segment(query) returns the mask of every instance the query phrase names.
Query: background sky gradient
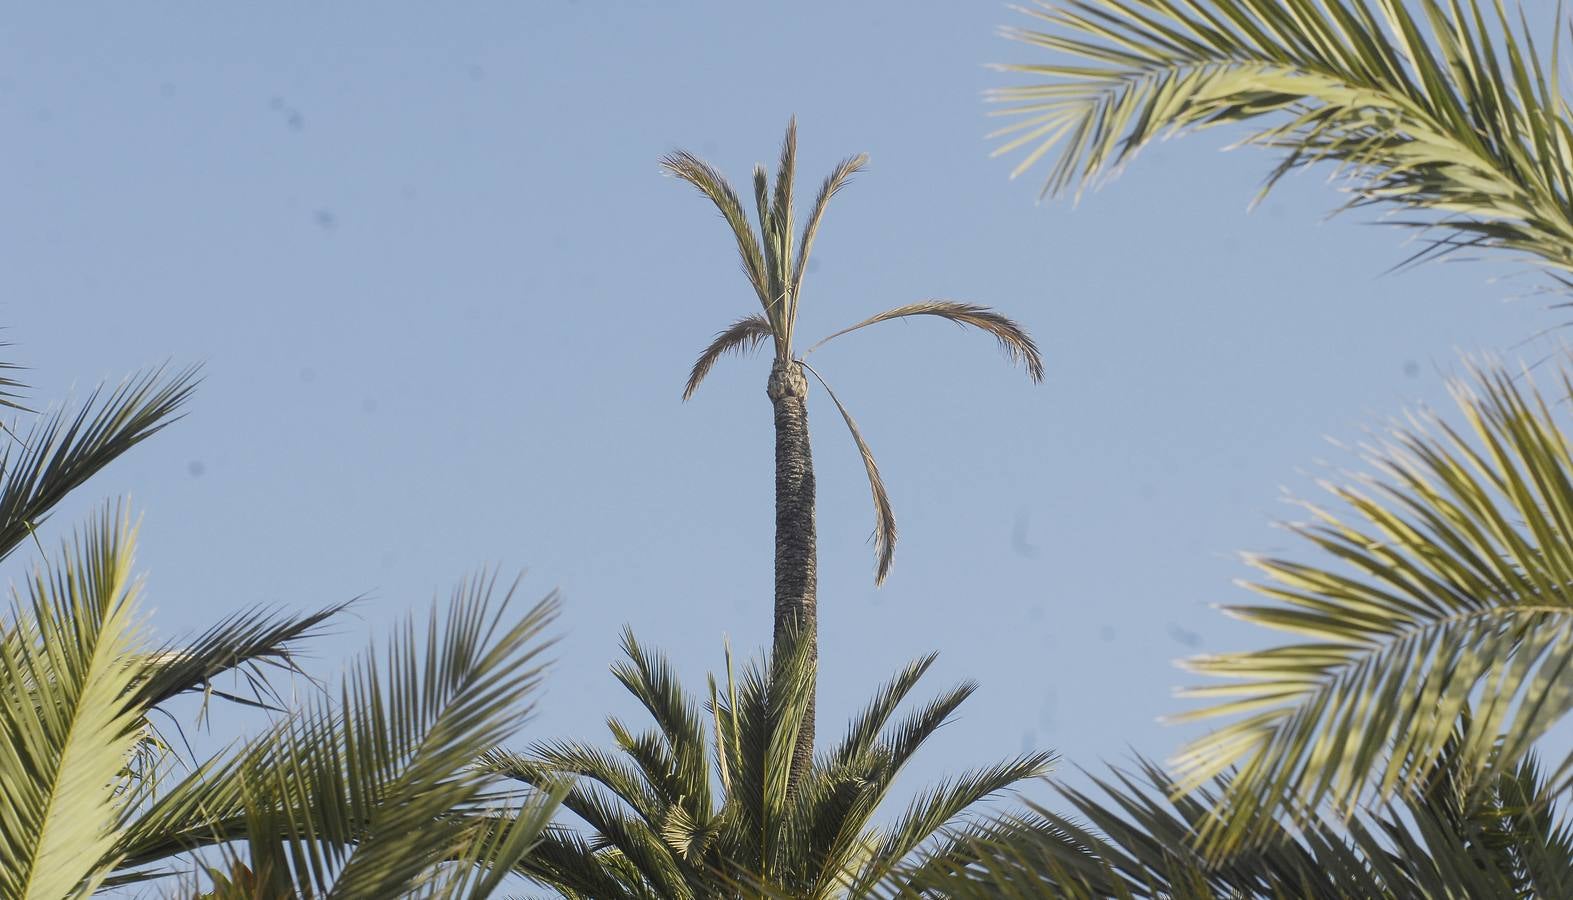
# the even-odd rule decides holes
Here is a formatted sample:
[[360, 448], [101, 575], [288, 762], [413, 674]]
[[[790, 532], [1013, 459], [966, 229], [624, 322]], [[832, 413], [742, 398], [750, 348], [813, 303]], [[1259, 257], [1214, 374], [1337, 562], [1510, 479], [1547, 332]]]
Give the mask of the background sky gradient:
[[[717, 330], [756, 308], [722, 221], [694, 190], [660, 174], [658, 157], [679, 146], [703, 154], [742, 186], [754, 161], [773, 162], [788, 115], [799, 115], [802, 195], [841, 157], [866, 150], [872, 165], [830, 208], [803, 296], [800, 335], [814, 338], [888, 307], [932, 296], [993, 305], [1028, 326], [1046, 352], [1048, 382], [1033, 387], [983, 336], [929, 320], [890, 324], [836, 341], [814, 359], [856, 417], [887, 478], [902, 535], [889, 583], [874, 590], [869, 494], [855, 449], [822, 391], [810, 397], [819, 491], [822, 733], [831, 734], [901, 662], [940, 650], [927, 694], [967, 677], [983, 688], [911, 771], [912, 784], [1029, 748], [1053, 748], [1078, 765], [1174, 751], [1186, 733], [1155, 720], [1178, 709], [1176, 657], [1248, 647], [1262, 638], [1208, 608], [1247, 599], [1235, 550], [1303, 552], [1271, 523], [1294, 514], [1280, 490], [1315, 496], [1312, 475], [1355, 460], [1330, 446], [1419, 403], [1447, 407], [1444, 374], [1458, 370], [1458, 349], [1539, 361], [1557, 338], [1520, 342], [1567, 319], [1540, 297], [1511, 302], [1541, 282], [1494, 263], [1447, 264], [1383, 276], [1414, 247], [1362, 213], [1323, 221], [1340, 198], [1321, 177], [1293, 177], [1254, 214], [1246, 209], [1271, 160], [1211, 132], [1151, 147], [1121, 179], [1080, 202], [1034, 203], [1040, 172], [1009, 181], [1012, 161], [989, 159], [983, 89], [1007, 80], [982, 64], [1033, 57], [994, 32], [1021, 17], [997, 3], [535, 2], [523, 3], [29, 6], [0, 23], [0, 321], [40, 400], [71, 395], [166, 360], [207, 366], [190, 415], [94, 481], [44, 529], [50, 545], [106, 498], [128, 493], [143, 519], [140, 561], [159, 634], [194, 630], [250, 603], [305, 608], [368, 595], [307, 665], [319, 674], [483, 565], [526, 574], [522, 599], [564, 591], [557, 662], [531, 735], [606, 739], [603, 716], [637, 714], [608, 673], [622, 623], [670, 654], [695, 690], [720, 662], [723, 635], [750, 654], [769, 639], [772, 546], [772, 440], [766, 358], [724, 360], [689, 404], [679, 400], [690, 363]], [[35, 555], [22, 551], [4, 564], [13, 581]], [[247, 717], [221, 713], [210, 741]]]

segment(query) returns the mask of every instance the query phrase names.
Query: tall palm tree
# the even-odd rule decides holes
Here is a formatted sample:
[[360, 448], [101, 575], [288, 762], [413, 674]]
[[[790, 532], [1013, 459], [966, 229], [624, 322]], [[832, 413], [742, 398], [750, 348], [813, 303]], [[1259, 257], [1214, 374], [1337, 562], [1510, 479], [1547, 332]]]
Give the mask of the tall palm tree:
[[[775, 495], [774, 642], [780, 649], [792, 631], [800, 630], [814, 659], [817, 648], [815, 486], [806, 408], [809, 373], [820, 382], [842, 416], [861, 455], [871, 488], [875, 515], [876, 584], [882, 584], [889, 571], [897, 535], [892, 508], [874, 458], [851, 415], [825, 381], [803, 358], [829, 340], [880, 322], [916, 316], [936, 316], [992, 334], [1012, 361], [1021, 363], [1032, 381], [1042, 381], [1042, 357], [1030, 336], [1014, 322], [982, 306], [943, 300], [926, 300], [885, 311], [832, 334], [800, 353], [794, 333], [805, 274], [816, 235], [830, 201], [867, 162], [863, 154], [844, 159], [823, 182], [798, 239], [793, 245], [796, 119], [788, 126], [773, 184], [764, 166], [755, 166], [753, 184], [760, 233], [755, 233], [735, 191], [715, 168], [687, 151], [678, 151], [661, 160], [667, 172], [697, 187], [718, 208], [730, 228], [742, 258], [743, 270], [763, 311], [740, 319], [718, 335], [694, 363], [683, 396], [688, 400], [717, 361], [728, 352], [749, 353], [769, 338], [775, 350], [766, 390], [773, 407], [775, 432]], [[811, 765], [814, 733], [814, 697], [810, 694], [806, 725], [801, 729], [795, 772], [805, 773]]]
[[844, 740], [791, 787], [794, 749], [806, 718], [816, 672], [807, 644], [792, 635], [768, 665], [754, 663], [736, 678], [728, 652], [724, 684], [710, 678], [707, 716], [677, 682], [667, 661], [624, 633], [626, 660], [612, 672], [654, 718], [656, 728], [637, 734], [616, 718], [607, 721], [621, 755], [575, 742], [541, 742], [526, 753], [499, 751], [486, 757], [489, 769], [546, 791], [567, 789], [562, 804], [589, 827], [588, 834], [567, 828], [553, 829], [521, 865], [520, 870], [568, 898], [694, 900], [743, 897], [863, 898], [898, 867], [932, 852], [941, 832], [964, 821], [977, 802], [1047, 770], [1052, 755], [1039, 752], [973, 771], [920, 793], [887, 828], [871, 824], [902, 768], [976, 687], [963, 683], [891, 725], [895, 712], [935, 659], [931, 654], [910, 664], [882, 689], [852, 724]]

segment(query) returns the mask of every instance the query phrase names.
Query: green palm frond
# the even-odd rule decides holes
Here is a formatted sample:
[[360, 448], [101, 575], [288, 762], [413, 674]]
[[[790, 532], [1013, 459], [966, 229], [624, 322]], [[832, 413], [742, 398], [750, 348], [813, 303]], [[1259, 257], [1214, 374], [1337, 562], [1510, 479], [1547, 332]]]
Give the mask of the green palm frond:
[[1244, 141], [1283, 153], [1262, 191], [1290, 171], [1327, 160], [1347, 175], [1353, 205], [1381, 204], [1405, 213], [1397, 223], [1442, 231], [1417, 258], [1467, 247], [1496, 247], [1524, 253], [1563, 274], [1573, 273], [1573, 115], [1558, 83], [1556, 33], [1544, 58], [1527, 24], [1514, 20], [1501, 0], [1069, 0], [1023, 11], [1044, 23], [1041, 30], [1006, 28], [1006, 36], [1053, 54], [1052, 61], [998, 66], [1037, 79], [1031, 83], [994, 89], [990, 99], [1010, 105], [996, 112], [1017, 120], [992, 136], [1004, 139], [995, 154], [1030, 148], [1013, 174], [1024, 172], [1051, 151], [1059, 151], [1044, 186], [1044, 195], [1080, 189], [1117, 170], [1148, 142], [1167, 133], [1237, 122], [1254, 128]]
[[0, 550], [1, 559], [30, 537], [56, 504], [119, 456], [176, 420], [197, 384], [197, 369], [187, 369], [168, 376], [160, 369], [128, 380], [105, 395], [97, 389], [74, 415], [62, 410], [46, 416], [14, 441], [7, 439], [0, 453]]
[[76, 898], [92, 893], [119, 863], [112, 851], [125, 809], [126, 795], [117, 787], [142, 735], [143, 718], [121, 701], [145, 674], [138, 651], [143, 640], [134, 610], [137, 587], [130, 576], [135, 535], [124, 513], [107, 510], [65, 550], [59, 563], [36, 569], [27, 582], [27, 598], [15, 597], [0, 639], [0, 867], [0, 898]]
[[[260, 608], [242, 609], [191, 640], [168, 643], [146, 655], [147, 676], [137, 687], [135, 705], [145, 708], [158, 706], [181, 694], [192, 693], [215, 696], [246, 705], [280, 709], [284, 702], [268, 681], [266, 667], [303, 675], [294, 662], [293, 646], [320, 635], [325, 625], [350, 605], [342, 602], [307, 614], [285, 614]], [[245, 678], [251, 697], [213, 687], [217, 677], [231, 671]]]
[[1566, 854], [1568, 824], [1552, 804], [1552, 791], [1532, 762], [1499, 776], [1484, 802], [1466, 808], [1457, 794], [1446, 799], [1434, 793], [1366, 811], [1347, 822], [1313, 818], [1294, 830], [1276, 825], [1259, 845], [1219, 860], [1197, 851], [1192, 840], [1229, 786], [1227, 776], [1187, 794], [1155, 764], [1143, 760], [1137, 771], [1092, 778], [1097, 794], [1055, 785], [1072, 810], [1063, 814], [1034, 803], [1027, 814], [1002, 818], [958, 834], [951, 852], [907, 868], [881, 886], [881, 897], [943, 896], [957, 898], [1111, 898], [1361, 897], [1412, 900], [1447, 898], [1488, 900], [1565, 895], [1573, 869], [1573, 856]]
[[[907, 761], [972, 691], [967, 684], [912, 712], [898, 728], [884, 726], [933, 660], [930, 656], [904, 669], [859, 716], [836, 754], [820, 759], [803, 778], [789, 785], [794, 749], [815, 674], [806, 642], [789, 637], [773, 661], [752, 663], [734, 674], [728, 652], [724, 687], [710, 679], [709, 735], [694, 700], [680, 689], [666, 661], [625, 634], [624, 649], [630, 661], [615, 668], [616, 676], [658, 722], [652, 734], [638, 737], [613, 719], [617, 755], [584, 745], [558, 742], [539, 744], [522, 754], [499, 750], [485, 756], [483, 767], [541, 790], [567, 788], [563, 803], [589, 830], [551, 829], [519, 869], [566, 898], [704, 898], [741, 896], [822, 898], [863, 896], [899, 865], [932, 850], [943, 829], [960, 827], [979, 801], [1046, 771], [1050, 756], [1037, 754], [973, 772], [922, 793], [888, 830], [874, 826], [874, 818]], [[696, 765], [708, 776], [711, 758], [721, 791], [690, 783]]]
[[543, 810], [533, 800], [517, 815], [507, 814], [508, 795], [491, 772], [472, 764], [486, 751], [510, 738], [530, 712], [529, 696], [541, 682], [540, 635], [556, 614], [557, 601], [551, 596], [515, 621], [505, 616], [517, 585], [494, 603], [494, 577], [478, 577], [456, 589], [441, 616], [435, 606], [423, 629], [412, 620], [395, 634], [381, 660], [370, 652], [349, 668], [336, 701], [323, 698], [299, 711], [243, 750], [242, 804], [253, 870], [264, 867], [308, 893], [361, 897], [397, 897], [478, 853], [476, 841], [511, 854], [535, 838], [516, 835], [512, 826], [496, 824], [523, 816], [538, 821]]
[[[1366, 454], [1377, 473], [1355, 482], [1324, 485], [1348, 512], [1311, 508], [1314, 522], [1289, 527], [1328, 559], [1319, 565], [1258, 556], [1249, 560], [1266, 578], [1250, 587], [1275, 603], [1228, 608], [1232, 616], [1295, 636], [1295, 642], [1263, 650], [1200, 657], [1188, 663], [1192, 670], [1232, 681], [1187, 692], [1212, 704], [1177, 718], [1190, 721], [1229, 718], [1226, 724], [1190, 745], [1178, 761], [1181, 784], [1189, 789], [1238, 766], [1218, 812], [1201, 831], [1213, 851], [1229, 850], [1250, 842], [1279, 814], [1310, 810], [1325, 801], [1346, 815], [1365, 797], [1412, 796], [1435, 770], [1468, 703], [1475, 708], [1456, 751], [1462, 772], [1477, 773], [1482, 786], [1522, 759], [1573, 703], [1573, 454], [1544, 397], [1531, 385], [1494, 368], [1454, 384], [1454, 392], [1468, 435], [1431, 416], [1398, 425]], [[1562, 390], [1573, 396], [1573, 386], [1564, 375]]]
[[[22, 393], [28, 386], [23, 382], [5, 373], [22, 371], [24, 367], [14, 363], [0, 362], [0, 407], [26, 412], [30, 412], [21, 402]], [[0, 342], [0, 349], [7, 349], [14, 345], [9, 342]]]

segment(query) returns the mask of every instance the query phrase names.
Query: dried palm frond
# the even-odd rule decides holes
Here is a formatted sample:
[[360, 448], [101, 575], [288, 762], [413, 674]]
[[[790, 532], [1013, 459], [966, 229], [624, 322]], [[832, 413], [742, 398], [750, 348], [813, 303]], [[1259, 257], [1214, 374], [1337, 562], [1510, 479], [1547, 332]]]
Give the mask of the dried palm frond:
[[800, 363], [824, 388], [841, 414], [852, 436], [864, 463], [871, 490], [876, 520], [873, 536], [876, 560], [876, 585], [882, 584], [889, 572], [897, 539], [897, 531], [892, 507], [875, 459], [849, 412], [820, 374], [806, 363]]
[[755, 314], [740, 319], [718, 334], [696, 361], [689, 376], [683, 395], [685, 401], [689, 399], [717, 361], [729, 351], [742, 355], [754, 352], [763, 341], [772, 335], [770, 323], [760, 315]]
[[671, 174], [695, 186], [714, 203], [733, 232], [740, 254], [744, 271], [768, 312], [769, 306], [768, 275], [758, 239], [755, 235], [735, 192], [723, 176], [707, 163], [687, 151], [677, 151], [662, 158], [661, 165]]
[[822, 184], [809, 218], [805, 223], [798, 245], [796, 262], [791, 284], [791, 293], [794, 298], [800, 294], [808, 260], [810, 256], [813, 243], [829, 202], [850, 180], [851, 176], [863, 169], [868, 159], [867, 154], [858, 154], [840, 162]]
[[1034, 382], [1042, 382], [1044, 372], [1041, 355], [1033, 339], [1014, 321], [984, 306], [941, 300], [926, 300], [888, 310], [827, 336], [805, 352], [804, 356], [835, 338], [868, 326], [890, 320], [921, 315], [935, 316], [965, 326], [978, 328], [994, 336], [1011, 362], [1021, 364]]

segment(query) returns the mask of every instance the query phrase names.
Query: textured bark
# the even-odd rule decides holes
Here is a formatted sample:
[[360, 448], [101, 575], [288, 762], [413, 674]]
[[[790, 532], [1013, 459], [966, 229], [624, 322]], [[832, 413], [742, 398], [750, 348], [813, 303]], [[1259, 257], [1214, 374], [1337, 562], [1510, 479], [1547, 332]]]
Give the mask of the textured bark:
[[[817, 667], [817, 649], [815, 487], [806, 411], [807, 380], [799, 364], [776, 361], [766, 389], [774, 408], [775, 439], [775, 500], [776, 508], [774, 634], [775, 652], [782, 653], [785, 640], [794, 628], [807, 643], [811, 662]], [[811, 767], [815, 732], [815, 694], [810, 694], [806, 717], [794, 752], [792, 784], [796, 784]]]

